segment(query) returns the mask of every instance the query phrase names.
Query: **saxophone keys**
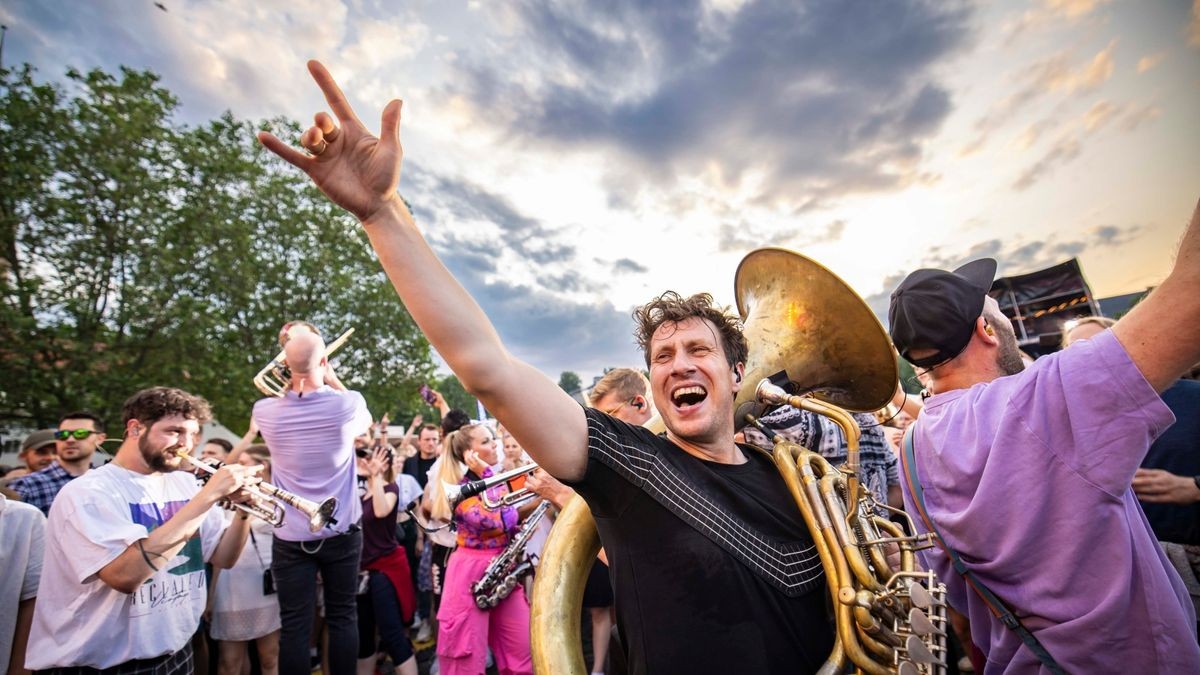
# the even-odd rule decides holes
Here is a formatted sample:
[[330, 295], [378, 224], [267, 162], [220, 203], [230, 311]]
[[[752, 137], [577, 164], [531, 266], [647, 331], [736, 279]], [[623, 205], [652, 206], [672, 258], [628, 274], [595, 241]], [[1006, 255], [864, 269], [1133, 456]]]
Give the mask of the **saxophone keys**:
[[933, 598], [926, 588], [921, 584], [915, 581], [910, 581], [908, 585], [908, 594], [911, 601], [914, 606], [923, 610], [929, 609], [933, 604]]
[[944, 635], [943, 631], [939, 630], [935, 625], [921, 609], [913, 607], [908, 614], [908, 622], [913, 633], [920, 636], [925, 637], [933, 635]]
[[917, 635], [910, 635], [905, 641], [905, 651], [908, 659], [913, 662], [925, 665], [931, 664], [936, 660], [933, 654]]

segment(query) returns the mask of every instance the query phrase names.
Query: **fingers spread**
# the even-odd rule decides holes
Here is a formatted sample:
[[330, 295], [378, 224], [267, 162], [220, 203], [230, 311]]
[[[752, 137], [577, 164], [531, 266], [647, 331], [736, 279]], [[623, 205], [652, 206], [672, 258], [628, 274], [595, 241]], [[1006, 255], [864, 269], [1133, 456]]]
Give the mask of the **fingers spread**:
[[269, 132], [262, 131], [257, 134], [258, 139], [263, 146], [289, 163], [301, 169], [306, 169], [313, 159], [296, 150], [289, 145], [280, 140]]
[[337, 83], [321, 63], [315, 60], [309, 60], [308, 65], [311, 74], [321, 89], [334, 114], [343, 124], [350, 121], [359, 122], [356, 116]]

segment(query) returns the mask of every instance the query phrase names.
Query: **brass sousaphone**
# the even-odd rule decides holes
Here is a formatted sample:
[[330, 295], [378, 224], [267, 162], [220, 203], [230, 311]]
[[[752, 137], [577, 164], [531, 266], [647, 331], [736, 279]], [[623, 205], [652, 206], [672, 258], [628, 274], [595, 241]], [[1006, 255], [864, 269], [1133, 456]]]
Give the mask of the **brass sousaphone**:
[[[917, 545], [896, 526], [874, 513], [874, 501], [857, 480], [857, 426], [846, 410], [864, 412], [879, 409], [891, 400], [898, 382], [897, 364], [890, 340], [869, 308], [842, 280], [816, 262], [785, 249], [767, 248], [751, 252], [741, 261], [735, 277], [735, 294], [750, 352], [743, 386], [735, 401], [739, 428], [748, 413], [757, 413], [764, 403], [786, 403], [831, 417], [845, 431], [850, 451], [847, 464], [835, 470], [819, 455], [776, 437], [773, 456], [809, 527], [826, 572], [837, 625], [837, 641], [821, 673], [841, 673], [852, 667], [866, 673], [940, 673], [945, 654], [944, 589], [930, 573], [916, 570], [913, 552]], [[535, 581], [531, 617], [533, 661], [537, 673], [580, 675], [587, 673], [578, 640], [584, 581], [600, 546], [594, 521], [583, 499], [575, 498], [563, 510], [547, 541]], [[894, 570], [887, 560], [882, 539], [900, 547], [900, 565]]]

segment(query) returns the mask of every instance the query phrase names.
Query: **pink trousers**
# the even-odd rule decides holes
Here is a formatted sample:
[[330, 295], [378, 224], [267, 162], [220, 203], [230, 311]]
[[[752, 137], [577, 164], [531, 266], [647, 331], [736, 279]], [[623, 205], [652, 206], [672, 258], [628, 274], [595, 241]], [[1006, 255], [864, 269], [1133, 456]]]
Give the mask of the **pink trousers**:
[[440, 673], [444, 675], [481, 675], [485, 672], [487, 648], [491, 647], [500, 675], [529, 675], [533, 673], [530, 649], [529, 607], [520, 585], [495, 608], [485, 611], [476, 608], [470, 587], [482, 577], [486, 568], [500, 550], [482, 550], [459, 547], [451, 554], [447, 568], [440, 608], [437, 615], [439, 626], [437, 645]]

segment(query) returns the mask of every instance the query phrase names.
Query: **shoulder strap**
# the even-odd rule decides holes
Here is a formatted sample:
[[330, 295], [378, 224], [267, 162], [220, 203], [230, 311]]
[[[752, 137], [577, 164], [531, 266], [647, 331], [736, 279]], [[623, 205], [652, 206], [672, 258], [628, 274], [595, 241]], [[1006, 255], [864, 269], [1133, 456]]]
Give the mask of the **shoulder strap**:
[[1024, 625], [1002, 600], [997, 596], [965, 565], [958, 553], [947, 545], [927, 513], [922, 487], [916, 474], [914, 440], [915, 421], [905, 432], [901, 457], [904, 475], [917, 510], [928, 531], [934, 535], [935, 540], [949, 558], [954, 569], [983, 601], [991, 613], [995, 616], [1008, 628], [1014, 631], [1045, 667], [1056, 675], [1066, 675], [1064, 671], [1037, 638]]

